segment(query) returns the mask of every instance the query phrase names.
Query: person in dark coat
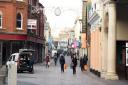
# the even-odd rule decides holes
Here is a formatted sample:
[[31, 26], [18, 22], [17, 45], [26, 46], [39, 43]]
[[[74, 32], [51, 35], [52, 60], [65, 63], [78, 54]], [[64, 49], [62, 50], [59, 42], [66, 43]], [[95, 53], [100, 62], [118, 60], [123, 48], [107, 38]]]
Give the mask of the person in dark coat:
[[73, 73], [74, 74], [76, 74], [76, 72], [77, 60], [76, 56], [74, 55], [72, 59], [72, 63], [73, 67], [72, 65]]
[[80, 61], [80, 66], [82, 72], [84, 70], [83, 59], [81, 56]]
[[34, 70], [33, 66], [34, 62], [34, 57], [31, 52], [29, 55], [29, 60], [30, 72], [32, 72], [33, 74]]
[[[83, 69], [85, 64], [86, 66], [87, 64], [88, 59], [86, 55], [84, 53], [83, 62]], [[85, 68], [84, 70], [86, 70]]]
[[65, 60], [64, 55], [61, 54], [60, 58], [59, 62], [60, 61], [61, 68], [61, 72], [64, 72], [64, 68]]
[[57, 61], [57, 53], [55, 53], [54, 56], [54, 61], [56, 67]]
[[57, 59], [58, 59], [60, 55], [58, 51], [57, 54]]

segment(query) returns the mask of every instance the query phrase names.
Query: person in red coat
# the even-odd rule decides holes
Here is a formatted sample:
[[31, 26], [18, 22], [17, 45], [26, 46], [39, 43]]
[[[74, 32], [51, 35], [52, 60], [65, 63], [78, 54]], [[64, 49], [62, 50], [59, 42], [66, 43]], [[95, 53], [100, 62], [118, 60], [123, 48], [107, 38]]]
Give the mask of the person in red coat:
[[45, 60], [46, 62], [46, 68], [49, 67], [50, 61], [50, 57], [51, 56], [47, 55]]

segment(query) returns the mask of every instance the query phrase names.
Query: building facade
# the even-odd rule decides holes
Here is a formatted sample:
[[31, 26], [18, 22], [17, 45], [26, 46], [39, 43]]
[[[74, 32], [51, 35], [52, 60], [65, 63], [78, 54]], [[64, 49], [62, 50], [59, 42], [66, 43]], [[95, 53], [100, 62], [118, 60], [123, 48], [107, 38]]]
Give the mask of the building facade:
[[[35, 62], [42, 62], [42, 61], [45, 56], [45, 45], [44, 30], [44, 22], [45, 24], [44, 20], [45, 22], [44, 13], [44, 6], [38, 1], [40, 0], [29, 0], [28, 3], [28, 22], [29, 24], [30, 23], [29, 25], [27, 31], [27, 39], [25, 44], [27, 48], [35, 50], [34, 57], [35, 55]], [[31, 24], [30, 22], [32, 22], [35, 24]]]
[[[34, 57], [35, 55], [35, 62], [41, 62], [44, 52], [45, 47], [44, 46], [44, 27], [43, 8], [44, 8], [42, 4], [40, 4], [38, 0], [33, 0], [33, 3], [32, 0], [0, 0], [0, 55], [0, 64], [1, 66], [5, 64], [8, 58], [12, 53], [19, 52], [19, 49], [31, 49], [35, 50]], [[29, 27], [30, 23], [32, 23], [31, 27]], [[34, 25], [33, 23], [34, 21]], [[38, 9], [35, 9], [36, 8]], [[35, 11], [32, 11], [33, 10]]]
[[81, 47], [80, 51], [82, 52], [82, 56], [87, 55], [87, 0], [82, 0], [82, 26], [81, 39]]
[[1, 65], [5, 64], [7, 60], [11, 53], [13, 53], [19, 51], [19, 49], [24, 47], [25, 40], [28, 38], [26, 37], [27, 31], [27, 17], [28, 1], [26, 0], [0, 0], [0, 55], [1, 53], [0, 58], [0, 65]]
[[62, 30], [61, 32], [60, 30], [59, 36], [59, 40], [58, 45], [59, 43], [59, 49], [64, 49], [62, 50], [67, 51], [68, 41], [68, 32], [64, 30]]
[[74, 30], [74, 42], [75, 52], [79, 55], [77, 56], [82, 57], [83, 54], [81, 50], [80, 52], [81, 44], [81, 38], [82, 28], [82, 24], [81, 20], [83, 20], [79, 17], [76, 18], [73, 28]]
[[52, 43], [51, 40], [52, 42], [51, 37], [51, 27], [50, 26], [48, 21], [47, 23], [47, 17], [45, 17], [45, 23], [44, 30], [45, 44], [45, 57], [50, 51], [51, 53], [52, 47]]
[[127, 71], [128, 73], [127, 58], [127, 49], [126, 45], [128, 40], [128, 35], [125, 33], [128, 31], [126, 22], [127, 24], [128, 18], [127, 19], [128, 12], [125, 10], [127, 9], [128, 1], [126, 0], [91, 0], [92, 4], [92, 6], [89, 13], [89, 17], [88, 21], [91, 26], [91, 30], [90, 28], [91, 33], [90, 48], [91, 48], [90, 55], [90, 71], [101, 77], [106, 79], [110, 79], [114, 80], [115, 79], [119, 79], [124, 78], [122, 79], [127, 79], [128, 76]]

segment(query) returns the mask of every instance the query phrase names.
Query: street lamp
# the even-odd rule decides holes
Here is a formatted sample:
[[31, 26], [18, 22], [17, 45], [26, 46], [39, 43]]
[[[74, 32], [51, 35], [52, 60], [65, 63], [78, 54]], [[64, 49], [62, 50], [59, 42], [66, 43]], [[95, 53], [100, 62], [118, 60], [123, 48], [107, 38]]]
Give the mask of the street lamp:
[[48, 10], [54, 13], [55, 16], [59, 16], [63, 13], [69, 11], [77, 13], [77, 16], [80, 11], [81, 13], [81, 10], [72, 8], [68, 8], [59, 6], [55, 7], [54, 6], [52, 7], [47, 7], [46, 10]]

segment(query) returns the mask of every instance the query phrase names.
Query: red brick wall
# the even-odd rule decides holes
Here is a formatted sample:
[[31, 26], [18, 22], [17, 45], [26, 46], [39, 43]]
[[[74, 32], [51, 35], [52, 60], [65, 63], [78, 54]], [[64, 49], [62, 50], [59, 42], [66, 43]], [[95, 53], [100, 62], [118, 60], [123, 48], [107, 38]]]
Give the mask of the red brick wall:
[[[13, 3], [4, 2], [0, 2], [0, 9], [3, 13], [3, 27], [2, 25], [3, 29], [0, 29], [0, 33], [2, 30], [2, 32], [13, 33], [25, 33], [26, 35], [27, 31], [26, 28], [27, 30], [27, 7], [28, 9], [27, 4], [21, 3], [22, 4], [18, 3], [15, 3], [11, 2]], [[16, 15], [17, 11], [21, 13], [22, 13], [23, 17], [23, 30], [18, 31], [17, 29], [16, 31]]]

